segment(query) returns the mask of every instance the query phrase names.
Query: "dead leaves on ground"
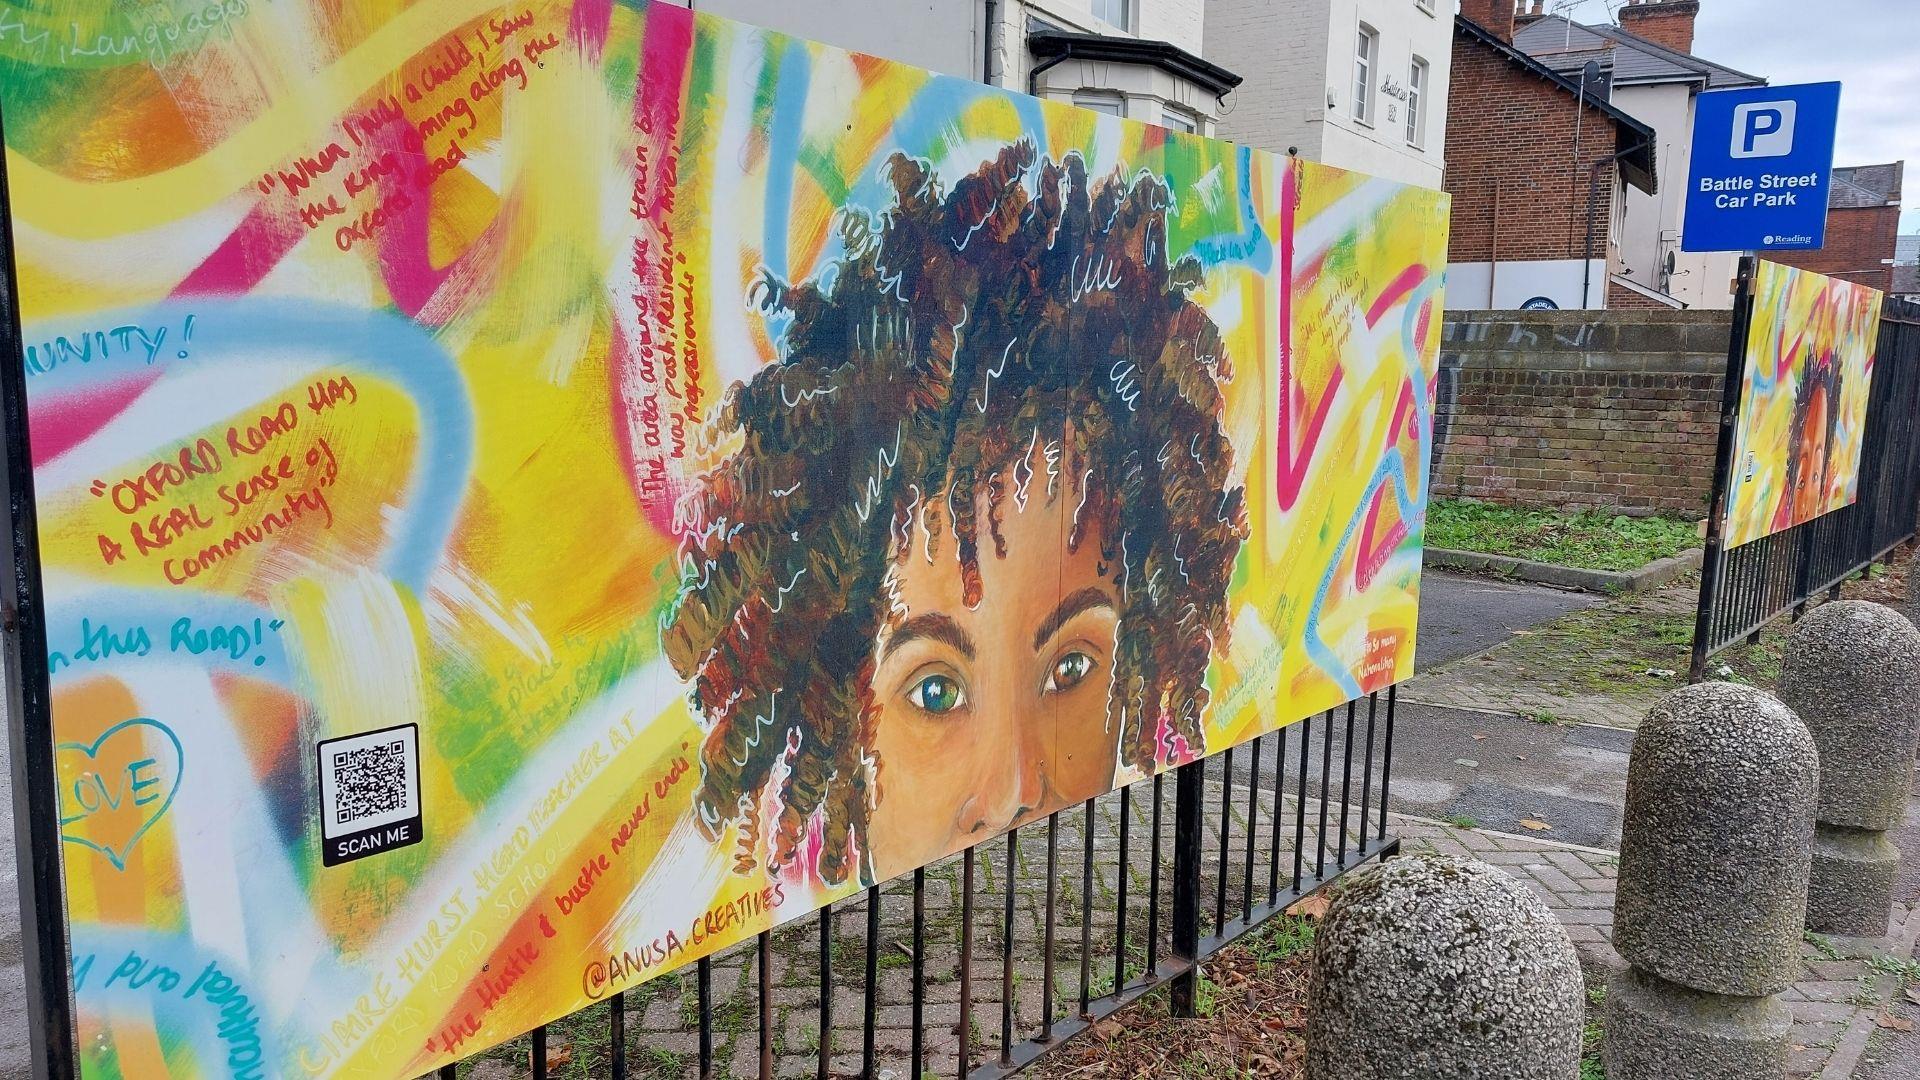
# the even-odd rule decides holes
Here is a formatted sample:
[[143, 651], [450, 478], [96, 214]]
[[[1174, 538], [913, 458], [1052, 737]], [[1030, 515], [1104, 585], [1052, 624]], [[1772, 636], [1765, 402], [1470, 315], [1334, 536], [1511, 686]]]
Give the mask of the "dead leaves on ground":
[[1318, 920], [1325, 915], [1331, 900], [1329, 893], [1323, 889], [1299, 900], [1286, 909], [1285, 914], [1291, 916]]
[[[1304, 1075], [1306, 1003], [1310, 973], [1310, 950], [1303, 950], [1264, 966], [1249, 948], [1237, 945], [1220, 954], [1203, 968], [1207, 982], [1200, 998], [1212, 1001], [1209, 1015], [1187, 1020], [1170, 1018], [1159, 994], [1098, 1023], [1083, 1037], [1038, 1065], [1029, 1075], [1050, 1080], [1151, 1080], [1188, 1075], [1245, 1077], [1260, 1080], [1299, 1080]], [[1317, 895], [1302, 899], [1289, 912], [1316, 918], [1324, 914], [1325, 899]]]

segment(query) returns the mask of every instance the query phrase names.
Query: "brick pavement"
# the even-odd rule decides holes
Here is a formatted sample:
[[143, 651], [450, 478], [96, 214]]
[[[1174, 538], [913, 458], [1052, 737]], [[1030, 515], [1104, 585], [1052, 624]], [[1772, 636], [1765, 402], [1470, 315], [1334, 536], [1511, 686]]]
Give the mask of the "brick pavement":
[[[1920, 904], [1900, 903], [1892, 911], [1887, 938], [1873, 941], [1811, 937], [1802, 946], [1803, 977], [1783, 995], [1794, 1019], [1790, 1076], [1833, 1079], [1852, 1076], [1878, 1020], [1902, 985], [1899, 972], [1915, 955], [1915, 937], [1920, 934]], [[1466, 855], [1497, 865], [1531, 887], [1561, 919], [1580, 954], [1591, 985], [1623, 962], [1610, 945], [1617, 856], [1611, 852], [1397, 817], [1392, 822], [1405, 850], [1426, 850]]]
[[[1813, 939], [1802, 948], [1806, 977], [1785, 995], [1795, 1018], [1792, 1076], [1849, 1077], [1888, 1000], [1899, 991], [1898, 964], [1912, 957], [1920, 925], [1920, 903], [1899, 905], [1884, 942]], [[1566, 926], [1593, 985], [1621, 961], [1609, 943], [1617, 856], [1612, 852], [1395, 815], [1388, 822], [1404, 848], [1467, 855], [1503, 868], [1535, 890]], [[959, 1052], [962, 861], [956, 856], [926, 869], [925, 1057], [919, 1077], [954, 1077]], [[819, 1043], [820, 926], [811, 916], [774, 932], [771, 969], [775, 1076], [813, 1077]], [[636, 1077], [678, 1080], [696, 1075], [698, 1010], [692, 968], [657, 980], [627, 994], [629, 1058]], [[877, 1078], [907, 1080], [911, 1073], [911, 876], [883, 885], [875, 1021]], [[974, 1064], [996, 1057], [1001, 1021], [1007, 846], [1004, 839], [977, 848], [972, 971]], [[1017, 1041], [1037, 1034], [1042, 1019], [1047, 927], [1046, 823], [1021, 829], [1014, 896], [1013, 992]], [[759, 1016], [753, 942], [715, 957], [712, 968], [715, 1062], [719, 1076], [757, 1077]], [[1059, 814], [1056, 840], [1053, 1017], [1063, 1020], [1078, 1010], [1085, 817], [1079, 808]], [[1110, 793], [1094, 803], [1093, 903], [1086, 912], [1091, 995], [1111, 990], [1119, 945], [1120, 797]], [[862, 897], [834, 907], [832, 1069], [836, 1077], [860, 1074], [867, 904]], [[1144, 968], [1152, 844], [1150, 782], [1134, 787], [1127, 841], [1126, 977], [1136, 979]], [[1330, 801], [1326, 846], [1319, 846], [1320, 802], [1309, 797], [1302, 816], [1290, 785], [1283, 804], [1276, 862], [1281, 890], [1291, 885], [1296, 825], [1303, 871], [1309, 880], [1319, 855], [1331, 875], [1339, 869], [1340, 802]], [[574, 1059], [555, 1076], [603, 1076], [608, 1030], [605, 1004], [554, 1030], [554, 1046], [568, 1044]], [[1247, 790], [1241, 782], [1229, 798], [1227, 920], [1237, 919], [1247, 878]], [[1217, 771], [1207, 787], [1202, 891], [1202, 934], [1213, 933], [1218, 887], [1221, 792]], [[1270, 753], [1254, 809], [1253, 899], [1263, 903], [1275, 861]], [[496, 1050], [460, 1072], [476, 1080], [506, 1080], [527, 1075], [525, 1041]], [[1166, 780], [1162, 817], [1158, 955], [1166, 956], [1174, 784]], [[1361, 777], [1355, 776], [1346, 832], [1350, 864], [1358, 827]]]

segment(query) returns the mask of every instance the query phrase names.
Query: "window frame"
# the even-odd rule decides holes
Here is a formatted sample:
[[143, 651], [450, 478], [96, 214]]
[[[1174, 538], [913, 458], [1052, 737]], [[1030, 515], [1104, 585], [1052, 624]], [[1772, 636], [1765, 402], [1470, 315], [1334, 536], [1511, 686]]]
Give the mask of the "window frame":
[[[1134, 5], [1133, 0], [1093, 0], [1092, 8], [1094, 17], [1123, 31], [1132, 32], [1132, 22]], [[1116, 21], [1108, 17], [1108, 11], [1117, 6], [1120, 20]]]
[[1071, 103], [1077, 107], [1105, 115], [1126, 118], [1126, 100], [1124, 95], [1113, 92], [1088, 89], [1074, 91]]
[[1354, 122], [1370, 127], [1374, 126], [1375, 104], [1376, 95], [1372, 84], [1378, 70], [1380, 49], [1380, 36], [1378, 30], [1363, 21], [1357, 24], [1354, 60], [1353, 99], [1350, 111]]
[[1428, 84], [1431, 77], [1431, 64], [1417, 54], [1411, 56], [1409, 63], [1407, 137], [1407, 145], [1420, 149], [1425, 149], [1427, 130], [1425, 108], [1428, 95]]
[[1193, 135], [1202, 135], [1201, 122], [1198, 115], [1176, 106], [1162, 104], [1162, 126], [1175, 131]]

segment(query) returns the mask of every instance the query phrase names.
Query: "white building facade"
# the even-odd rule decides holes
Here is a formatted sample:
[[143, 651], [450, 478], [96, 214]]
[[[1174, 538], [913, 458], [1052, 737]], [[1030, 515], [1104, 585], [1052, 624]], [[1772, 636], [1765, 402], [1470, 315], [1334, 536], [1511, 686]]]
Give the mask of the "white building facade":
[[1203, 60], [1204, 22], [1213, 6], [1206, 0], [688, 0], [688, 6], [838, 46], [1101, 111], [1206, 135], [1215, 135], [1238, 79], [1226, 68]]
[[1441, 187], [1445, 158], [1446, 106], [1456, 0], [1212, 0], [1206, 15], [1204, 53], [1210, 60], [1247, 77], [1218, 124], [1220, 136], [1278, 152], [1294, 151], [1308, 159], [1427, 187]]

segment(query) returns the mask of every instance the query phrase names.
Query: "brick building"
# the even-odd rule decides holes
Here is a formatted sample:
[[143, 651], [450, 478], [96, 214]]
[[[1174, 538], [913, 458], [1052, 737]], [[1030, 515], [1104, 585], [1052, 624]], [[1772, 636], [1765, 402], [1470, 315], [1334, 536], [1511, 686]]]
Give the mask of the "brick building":
[[1725, 309], [1731, 306], [1736, 253], [1681, 251], [1695, 109], [1700, 93], [1762, 86], [1765, 80], [1692, 53], [1695, 22], [1702, 0], [1633, 0], [1617, 9], [1618, 25], [1580, 23], [1542, 10], [1541, 0], [1534, 0], [1514, 36], [1514, 46], [1571, 80], [1587, 73], [1602, 84], [1601, 97], [1657, 133], [1658, 193], [1628, 192], [1623, 214], [1618, 263], [1611, 268], [1622, 280], [1614, 283], [1610, 300], [1643, 299], [1656, 293], [1670, 306]]
[[1770, 252], [1765, 256], [1770, 260], [1857, 282], [1884, 291], [1893, 291], [1901, 207], [1904, 161], [1887, 164], [1835, 168], [1830, 193], [1825, 245], [1819, 250]]
[[1619, 241], [1627, 187], [1651, 193], [1656, 190], [1655, 134], [1651, 128], [1606, 101], [1602, 87], [1572, 80], [1513, 46], [1516, 0], [1464, 0], [1455, 28], [1447, 125], [1445, 189], [1453, 196], [1448, 299], [1449, 308], [1596, 308], [1662, 303], [1649, 291], [1613, 281], [1619, 265]]

